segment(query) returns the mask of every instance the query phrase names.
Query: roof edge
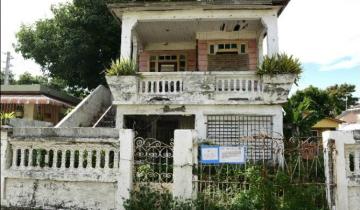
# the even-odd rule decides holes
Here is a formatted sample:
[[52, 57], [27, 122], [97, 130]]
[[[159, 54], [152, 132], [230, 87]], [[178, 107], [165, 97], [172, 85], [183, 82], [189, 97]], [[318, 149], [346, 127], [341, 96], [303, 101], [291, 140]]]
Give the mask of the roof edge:
[[60, 91], [56, 90], [44, 85], [37, 84], [34, 84], [30, 85], [1, 85], [1, 94], [17, 94], [21, 93], [28, 94], [43, 94], [54, 98], [58, 100], [61, 100], [74, 105], [78, 104], [81, 100], [78, 98], [70, 95], [62, 91]]

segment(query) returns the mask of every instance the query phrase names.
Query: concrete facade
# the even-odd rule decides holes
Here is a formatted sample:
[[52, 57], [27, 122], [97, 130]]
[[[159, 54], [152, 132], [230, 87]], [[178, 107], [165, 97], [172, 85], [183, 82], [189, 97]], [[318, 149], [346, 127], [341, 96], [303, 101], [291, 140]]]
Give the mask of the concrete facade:
[[360, 130], [353, 131], [327, 131], [323, 133], [324, 156], [326, 181], [327, 187], [327, 197], [330, 208], [336, 210], [358, 210], [360, 206]]
[[51, 209], [57, 209], [61, 208], [72, 209], [118, 209], [118, 194], [119, 161], [118, 156], [120, 144], [119, 143], [119, 131], [113, 129], [95, 128], [79, 128], [75, 129], [67, 128], [15, 128], [12, 130], [1, 129], [1, 205], [9, 207], [25, 207]]
[[111, 92], [105, 87], [100, 85], [91, 93], [80, 103], [65, 117], [54, 127], [60, 128], [63, 127], [89, 127], [93, 121], [97, 114], [99, 114], [104, 108], [108, 108], [112, 103], [112, 99]]

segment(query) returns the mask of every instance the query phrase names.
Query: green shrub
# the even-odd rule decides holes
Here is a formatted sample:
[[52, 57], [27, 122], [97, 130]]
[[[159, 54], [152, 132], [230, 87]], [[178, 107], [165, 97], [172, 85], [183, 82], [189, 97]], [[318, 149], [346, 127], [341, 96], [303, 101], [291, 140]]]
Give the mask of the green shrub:
[[5, 125], [8, 124], [10, 119], [15, 118], [15, 113], [13, 112], [6, 113], [2, 112], [0, 113], [1, 125]]
[[[222, 210], [224, 209], [231, 210], [319, 210], [326, 209], [325, 190], [325, 186], [309, 181], [303, 182], [293, 181], [288, 171], [282, 169], [270, 170], [261, 166], [249, 165], [246, 169], [242, 169], [248, 187], [236, 190], [235, 194], [229, 193], [227, 188], [222, 188], [218, 191], [214, 188], [197, 193], [197, 199], [182, 201], [173, 198], [169, 191], [157, 191], [148, 186], [144, 185], [138, 189], [131, 192], [131, 198], [125, 202], [125, 209], [130, 210], [161, 210], [165, 209], [170, 210]], [[230, 176], [239, 176], [235, 173], [230, 173]]]
[[131, 192], [131, 198], [125, 201], [124, 206], [126, 210], [179, 210], [192, 210], [192, 201], [181, 201], [173, 198], [171, 193], [165, 189], [162, 191], [152, 189], [149, 185], [141, 185], [138, 189]]
[[123, 58], [112, 61], [111, 65], [106, 71], [106, 75], [109, 76], [119, 76], [136, 75], [137, 73], [137, 68], [138, 70], [136, 63], [128, 59], [124, 59]]
[[287, 55], [283, 53], [284, 54], [277, 54], [273, 56], [269, 57], [270, 56], [265, 56], [263, 61], [257, 68], [257, 74], [261, 76], [263, 75], [267, 75], [272, 76], [282, 74], [294, 74], [297, 76], [295, 80], [296, 83], [298, 81], [303, 70], [300, 62], [299, 59], [295, 58], [292, 56]]

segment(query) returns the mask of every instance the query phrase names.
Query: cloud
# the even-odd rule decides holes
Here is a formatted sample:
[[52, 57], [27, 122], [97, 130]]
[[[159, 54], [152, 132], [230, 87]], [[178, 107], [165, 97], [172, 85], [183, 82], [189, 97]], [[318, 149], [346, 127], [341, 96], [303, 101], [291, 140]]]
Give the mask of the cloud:
[[[360, 20], [360, 14], [358, 10], [360, 7], [360, 1], [356, 0], [345, 0], [341, 1], [333, 0], [292, 0], [284, 11], [279, 20], [279, 26], [280, 48], [284, 52], [292, 54], [300, 58], [303, 63], [316, 63], [321, 65], [321, 69], [331, 70], [344, 68], [345, 69], [359, 66], [360, 62], [360, 27], [358, 27], [358, 20]], [[349, 58], [338, 61], [342, 58]]]
[[353, 57], [345, 57], [335, 62], [329, 64], [323, 65], [322, 64], [319, 70], [322, 71], [327, 71], [338, 70], [343, 69], [341, 70], [347, 69], [351, 69], [358, 68], [359, 72], [360, 70], [360, 57], [356, 57], [356, 55]]

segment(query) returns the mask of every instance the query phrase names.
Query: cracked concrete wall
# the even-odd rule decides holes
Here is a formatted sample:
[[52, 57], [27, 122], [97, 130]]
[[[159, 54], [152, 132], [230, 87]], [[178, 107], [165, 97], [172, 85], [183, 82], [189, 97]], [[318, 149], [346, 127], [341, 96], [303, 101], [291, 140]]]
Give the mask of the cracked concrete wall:
[[[119, 159], [118, 157], [120, 145], [119, 138], [119, 130], [107, 128], [12, 128], [4, 129], [2, 126], [1, 133], [1, 205], [8, 207], [18, 207], [52, 209], [118, 209], [117, 202], [118, 195]], [[33, 159], [34, 150], [42, 151], [46, 151], [44, 157], [45, 165], [41, 166], [41, 155]], [[76, 155], [78, 150], [78, 166], [75, 165]], [[111, 166], [110, 150], [114, 152]], [[50, 159], [50, 152], [52, 150], [54, 155]], [[69, 160], [67, 160], [66, 154], [69, 150]], [[103, 158], [104, 162], [103, 167], [101, 163]], [[102, 157], [102, 151], [104, 151], [104, 157]], [[96, 159], [92, 159], [95, 153]], [[62, 155], [58, 156], [60, 150]], [[84, 151], [88, 152], [86, 157]], [[82, 165], [86, 162], [86, 166]], [[34, 166], [34, 161], [37, 162]]]
[[[210, 72], [178, 72], [174, 73], [154, 72], [149, 73], [143, 73], [139, 76], [115, 76], [106, 78], [114, 98], [114, 104], [208, 104], [210, 105], [217, 104], [221, 105], [226, 104], [280, 104], [285, 103], [295, 79], [295, 75], [289, 74], [290, 75], [263, 76], [262, 78], [256, 75], [255, 72], [218, 72], [214, 73]], [[174, 81], [180, 82], [180, 90], [170, 91], [170, 84], [167, 91], [165, 86]]]
[[30, 179], [7, 178], [5, 183], [6, 193], [5, 198], [8, 206], [16, 207], [29, 207], [49, 209], [116, 209], [115, 202], [116, 183], [86, 182], [63, 181]]

